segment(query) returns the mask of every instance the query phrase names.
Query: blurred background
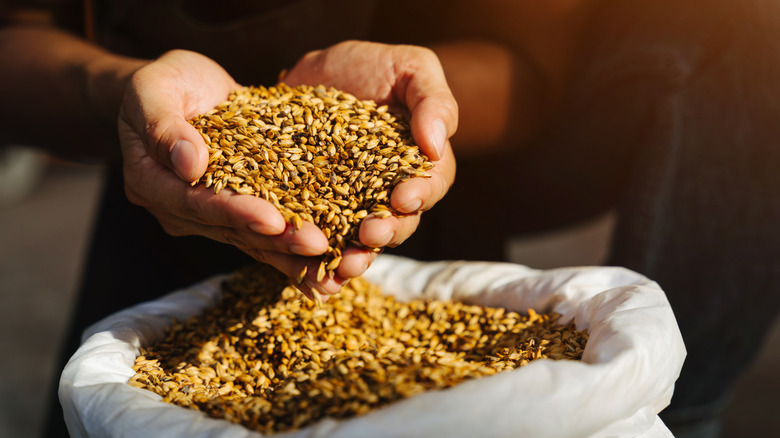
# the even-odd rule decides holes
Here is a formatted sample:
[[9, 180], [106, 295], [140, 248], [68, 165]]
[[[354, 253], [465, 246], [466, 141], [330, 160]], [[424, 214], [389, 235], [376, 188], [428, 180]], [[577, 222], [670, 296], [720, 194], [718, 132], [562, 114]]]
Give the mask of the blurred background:
[[[25, 147], [0, 147], [0, 323], [2, 327], [0, 334], [0, 437], [37, 437], [41, 428], [48, 388], [55, 382], [55, 359], [80, 278], [103, 175], [103, 167], [64, 162]], [[739, 382], [725, 420], [724, 437], [757, 437], [780, 436], [780, 345], [780, 322], [778, 320], [758, 359]], [[513, 241], [509, 250], [513, 260], [537, 268], [599, 264], [605, 255], [613, 218], [607, 216], [596, 221], [550, 234], [534, 236]]]

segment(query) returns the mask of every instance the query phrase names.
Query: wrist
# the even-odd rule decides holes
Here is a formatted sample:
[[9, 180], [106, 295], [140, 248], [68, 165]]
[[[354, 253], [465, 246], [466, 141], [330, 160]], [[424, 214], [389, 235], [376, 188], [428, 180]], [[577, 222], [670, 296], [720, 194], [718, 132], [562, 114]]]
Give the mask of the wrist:
[[121, 158], [121, 152], [117, 142], [118, 134], [118, 116], [125, 92], [132, 76], [137, 70], [149, 62], [110, 54], [104, 56], [96, 57], [85, 64], [85, 95], [86, 103], [92, 119], [97, 126], [98, 136], [102, 138], [103, 157], [111, 160]]
[[113, 128], [115, 128], [120, 107], [127, 87], [131, 78], [136, 71], [149, 63], [150, 61], [125, 57], [111, 54], [90, 61], [86, 66], [86, 98], [96, 118], [107, 123]]

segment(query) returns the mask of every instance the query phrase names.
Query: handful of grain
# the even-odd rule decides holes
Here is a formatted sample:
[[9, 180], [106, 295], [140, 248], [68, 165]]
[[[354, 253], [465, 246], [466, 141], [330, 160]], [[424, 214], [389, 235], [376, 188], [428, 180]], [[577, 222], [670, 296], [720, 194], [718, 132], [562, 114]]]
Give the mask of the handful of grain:
[[[229, 100], [220, 104], [213, 110], [190, 121], [201, 133], [209, 149], [209, 166], [203, 177], [192, 184], [202, 183], [218, 192], [227, 187], [238, 193], [259, 196], [275, 205], [288, 223], [299, 229], [303, 221], [312, 222], [321, 229], [329, 240], [329, 247], [318, 269], [317, 278], [320, 282], [326, 274], [332, 276], [340, 263], [343, 249], [347, 244], [361, 247], [358, 237], [359, 225], [369, 213], [385, 218], [393, 213], [389, 201], [391, 190], [400, 182], [411, 177], [429, 177], [427, 170], [433, 166], [414, 144], [408, 122], [401, 117], [390, 113], [388, 108], [332, 88], [304, 86], [291, 87], [281, 83], [275, 87], [245, 87], [231, 93]], [[300, 281], [306, 275], [305, 271], [300, 274]]]
[[259, 265], [237, 271], [222, 286], [222, 300], [214, 307], [184, 322], [174, 322], [163, 341], [144, 348], [135, 363], [130, 385], [156, 392], [167, 402], [202, 411], [266, 434], [302, 428], [326, 417], [347, 419], [421, 392], [447, 388], [465, 381], [517, 368], [539, 358], [580, 360], [588, 334], [557, 322], [556, 314], [539, 314], [529, 309], [527, 316], [497, 308], [484, 307], [457, 302], [416, 300], [404, 303], [382, 294], [380, 288], [362, 278], [355, 278], [319, 310], [311, 302], [299, 300], [285, 278], [270, 267]]

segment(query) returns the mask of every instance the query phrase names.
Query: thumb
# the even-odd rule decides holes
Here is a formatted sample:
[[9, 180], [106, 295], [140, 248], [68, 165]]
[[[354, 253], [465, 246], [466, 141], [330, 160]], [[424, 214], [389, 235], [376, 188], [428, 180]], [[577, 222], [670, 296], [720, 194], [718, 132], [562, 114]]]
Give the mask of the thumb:
[[444, 157], [447, 139], [455, 133], [458, 123], [458, 105], [449, 87], [443, 70], [435, 54], [428, 50], [423, 50], [415, 61], [404, 63], [410, 71], [405, 75], [408, 79], [404, 93], [404, 99], [412, 113], [411, 125], [413, 137], [423, 152], [435, 162]]
[[[190, 182], [195, 180], [205, 173], [208, 160], [208, 151], [205, 141], [196, 128], [185, 119], [180, 98], [173, 87], [162, 88], [153, 68], [153, 64], [136, 72], [124, 97], [119, 116], [120, 125], [124, 125], [128, 128], [124, 134], [120, 131], [123, 153], [140, 158], [146, 155], [173, 171], [180, 179]], [[142, 151], [139, 143], [143, 144]], [[151, 82], [154, 86], [148, 87]]]
[[146, 139], [145, 143], [147, 151], [152, 158], [169, 168], [183, 180], [189, 182], [196, 180], [206, 172], [209, 155], [207, 147], [203, 138], [197, 130], [178, 114], [168, 114], [163, 116], [150, 126], [146, 133]]
[[457, 128], [457, 105], [451, 95], [443, 93], [439, 95], [429, 95], [413, 102], [411, 126], [413, 137], [423, 153], [434, 162], [444, 158], [447, 140], [452, 136]]

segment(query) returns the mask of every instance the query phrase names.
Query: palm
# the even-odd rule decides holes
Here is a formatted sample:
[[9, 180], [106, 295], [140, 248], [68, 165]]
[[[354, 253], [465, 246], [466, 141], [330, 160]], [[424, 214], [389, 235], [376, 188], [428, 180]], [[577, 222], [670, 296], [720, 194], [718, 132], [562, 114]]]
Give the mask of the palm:
[[327, 247], [327, 238], [311, 223], [294, 233], [285, 233], [285, 223], [280, 213], [272, 204], [258, 197], [239, 195], [226, 189], [215, 195], [211, 190], [186, 183], [199, 178], [206, 170], [209, 154], [201, 134], [187, 121], [196, 115], [206, 112], [225, 99], [238, 85], [224, 70], [211, 60], [195, 53], [176, 51], [164, 56], [136, 73], [126, 94], [120, 114], [119, 127], [124, 163], [125, 186], [128, 199], [150, 211], [168, 233], [176, 236], [199, 235], [235, 246], [259, 260], [270, 263], [291, 277], [297, 275], [306, 261], [305, 256], [321, 255]]
[[[188, 120], [213, 108], [239, 86], [219, 65], [204, 56], [184, 51], [173, 51], [136, 72], [126, 94], [120, 113], [119, 129], [124, 163], [126, 192], [130, 201], [149, 210], [170, 235], [199, 235], [236, 246], [257, 259], [271, 264], [292, 278], [297, 277], [303, 267], [311, 263], [310, 256], [319, 256], [327, 250], [328, 242], [323, 232], [310, 222], [294, 232], [286, 232], [286, 225], [279, 211], [270, 203], [258, 197], [241, 195], [225, 190], [216, 195], [203, 187], [193, 187], [185, 182], [197, 180], [206, 171], [209, 154], [202, 137]], [[437, 149], [429, 134], [432, 116], [447, 122], [453, 133], [457, 115], [448, 102], [453, 99], [436, 60], [432, 70], [406, 74], [392, 63], [403, 61], [407, 55], [385, 46], [378, 52], [363, 44], [346, 43], [334, 47], [325, 57], [306, 56], [290, 74], [288, 82], [328, 84], [379, 103], [410, 108], [413, 134], [426, 154]], [[420, 199], [407, 213], [417, 213], [428, 208], [442, 197], [453, 180], [454, 167], [451, 149], [447, 145], [430, 179], [403, 182], [392, 194], [391, 202], [395, 208], [406, 199]], [[360, 230], [362, 243], [371, 246], [395, 245], [407, 238], [416, 227], [417, 214], [398, 219], [367, 218]], [[345, 254], [337, 272], [344, 278], [360, 275], [369, 264], [372, 253], [353, 252]], [[325, 283], [309, 285], [332, 293], [338, 291], [340, 284], [326, 278]], [[372, 57], [367, 63], [364, 54]], [[438, 143], [444, 147], [445, 138]]]

